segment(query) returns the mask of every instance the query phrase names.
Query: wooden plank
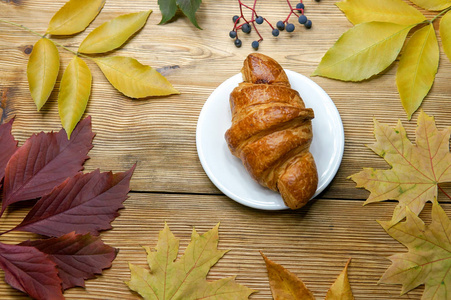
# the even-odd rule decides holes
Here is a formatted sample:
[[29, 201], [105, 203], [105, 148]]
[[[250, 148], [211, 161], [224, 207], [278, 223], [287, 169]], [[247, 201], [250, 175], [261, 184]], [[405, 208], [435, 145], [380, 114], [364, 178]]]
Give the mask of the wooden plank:
[[[85, 290], [81, 288], [70, 289], [65, 294], [68, 299], [137, 299], [123, 282], [129, 279], [128, 262], [146, 267], [145, 252], [140, 245], [154, 246], [165, 221], [180, 240], [182, 254], [188, 244], [193, 226], [200, 233], [204, 233], [220, 222], [220, 240], [218, 249], [231, 249], [212, 269], [208, 277], [211, 281], [236, 274], [238, 282], [258, 291], [250, 299], [271, 299], [265, 266], [259, 252], [263, 251], [269, 258], [284, 266], [300, 277], [319, 299], [323, 299], [327, 291], [343, 268], [348, 259], [353, 258], [348, 272], [355, 299], [420, 299], [421, 287], [399, 298], [401, 287], [397, 285], [377, 285], [377, 281], [391, 263], [387, 257], [396, 253], [406, 252], [406, 248], [388, 236], [375, 220], [389, 220], [395, 203], [382, 203], [363, 207], [361, 201], [347, 201], [332, 199], [314, 201], [299, 211], [260, 211], [245, 207], [223, 196], [150, 194], [144, 193], [131, 193], [131, 197], [125, 203], [125, 208], [113, 223], [113, 230], [100, 234], [105, 243], [121, 249], [111, 268], [96, 279], [87, 281]], [[27, 209], [19, 209], [8, 213], [0, 219], [0, 233], [12, 227], [22, 219]], [[0, 279], [0, 299], [22, 299], [21, 294], [8, 286]], [[11, 232], [1, 237], [3, 242], [16, 243], [29, 238], [36, 238], [33, 234]], [[421, 215], [425, 222], [430, 222], [430, 204]], [[451, 213], [451, 205], [445, 203], [446, 212]]]

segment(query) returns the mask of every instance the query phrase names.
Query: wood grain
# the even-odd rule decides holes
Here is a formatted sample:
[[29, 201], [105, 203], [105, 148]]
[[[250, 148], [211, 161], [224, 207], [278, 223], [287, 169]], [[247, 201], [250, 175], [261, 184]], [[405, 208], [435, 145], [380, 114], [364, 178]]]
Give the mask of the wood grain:
[[[399, 118], [406, 128], [409, 136], [413, 138], [418, 112], [409, 122], [401, 106], [395, 83], [397, 61], [381, 74], [361, 83], [349, 83], [318, 77], [310, 77], [328, 93], [339, 110], [345, 129], [345, 151], [341, 166], [334, 180], [319, 199], [298, 212], [262, 212], [243, 207], [223, 196], [207, 177], [199, 162], [195, 141], [197, 119], [204, 103], [213, 90], [225, 80], [240, 71], [244, 58], [253, 51], [250, 45], [256, 37], [255, 31], [248, 35], [240, 33], [244, 45], [237, 49], [227, 34], [232, 28], [232, 16], [239, 12], [236, 0], [204, 0], [196, 16], [203, 30], [198, 30], [183, 16], [166, 25], [157, 25], [161, 18], [156, 0], [138, 0], [128, 1], [108, 0], [100, 14], [85, 31], [77, 35], [51, 38], [74, 51], [88, 33], [101, 24], [123, 13], [153, 9], [147, 25], [121, 48], [106, 55], [131, 56], [160, 70], [182, 94], [173, 96], [134, 100], [127, 98], [111, 87], [95, 64], [86, 58], [93, 75], [92, 93], [85, 116], [91, 115], [96, 136], [85, 170], [123, 171], [138, 163], [131, 184], [133, 193], [111, 231], [103, 235], [106, 242], [121, 249], [113, 267], [96, 280], [87, 281], [87, 290], [79, 288], [66, 291], [67, 299], [137, 299], [122, 282], [129, 277], [127, 261], [145, 265], [145, 255], [139, 245], [154, 245], [165, 220], [182, 240], [185, 248], [193, 225], [202, 233], [220, 222], [221, 248], [231, 250], [213, 269], [209, 276], [214, 279], [236, 274], [239, 282], [259, 291], [251, 299], [270, 299], [270, 294], [263, 262], [257, 250], [263, 250], [269, 258], [284, 265], [302, 278], [319, 299], [323, 298], [330, 285], [340, 272], [349, 256], [353, 258], [350, 268], [350, 280], [357, 299], [420, 299], [422, 288], [417, 289], [405, 296], [399, 298], [400, 286], [377, 286], [377, 281], [389, 264], [386, 256], [406, 250], [382, 231], [375, 219], [389, 219], [394, 203], [377, 204], [362, 208], [362, 200], [367, 198], [368, 192], [355, 186], [347, 177], [365, 167], [388, 168], [388, 164], [365, 146], [373, 142], [373, 117], [384, 123], [395, 125]], [[29, 92], [25, 71], [31, 48], [40, 37], [25, 30], [0, 22], [0, 115], [2, 122], [16, 115], [13, 132], [21, 145], [32, 133], [61, 129], [57, 108], [57, 92], [62, 73], [73, 54], [61, 48], [61, 69], [55, 90], [41, 112], [37, 112]], [[259, 27], [264, 39], [258, 51], [274, 58], [286, 68], [308, 76], [312, 74], [324, 54], [340, 35], [352, 26], [332, 1], [305, 0], [306, 14], [314, 23], [309, 31], [299, 25], [293, 33], [282, 32], [278, 38], [272, 37], [268, 27]], [[65, 0], [1, 0], [0, 5], [0, 19], [20, 24], [43, 34], [52, 15], [64, 4]], [[434, 84], [422, 107], [425, 112], [434, 116], [440, 129], [450, 125], [451, 63], [441, 48], [439, 70]], [[273, 23], [287, 15], [286, 0], [258, 1], [258, 11]], [[0, 220], [0, 227], [7, 228], [18, 222], [25, 212], [19, 210]], [[25, 298], [1, 281], [0, 299]], [[6, 243], [14, 243], [33, 236], [12, 233], [2, 237]], [[435, 13], [421, 11], [430, 19]]]

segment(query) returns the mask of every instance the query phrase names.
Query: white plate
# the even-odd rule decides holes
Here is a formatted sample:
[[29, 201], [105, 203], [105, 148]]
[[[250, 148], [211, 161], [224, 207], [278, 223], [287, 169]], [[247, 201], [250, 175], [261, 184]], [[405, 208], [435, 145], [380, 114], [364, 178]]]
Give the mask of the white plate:
[[[232, 199], [244, 205], [258, 209], [271, 210], [279, 210], [287, 208], [282, 199], [280, 194], [263, 187], [253, 180], [242, 164], [241, 160], [233, 156], [229, 150], [224, 137], [225, 131], [231, 127], [231, 110], [229, 104], [229, 96], [233, 89], [243, 80], [240, 73], [223, 82], [208, 98], [202, 109], [197, 123], [196, 140], [198, 155], [201, 163], [207, 175], [220, 191]], [[315, 116], [312, 122], [313, 130], [313, 139], [310, 150], [314, 157], [317, 167], [319, 179], [317, 190], [314, 197], [323, 191], [332, 180], [336, 173], [341, 162], [344, 149], [344, 134], [343, 125], [339, 113], [331, 99], [323, 89], [310, 79], [293, 71], [285, 70], [293, 89], [299, 92], [306, 105], [314, 110]]]

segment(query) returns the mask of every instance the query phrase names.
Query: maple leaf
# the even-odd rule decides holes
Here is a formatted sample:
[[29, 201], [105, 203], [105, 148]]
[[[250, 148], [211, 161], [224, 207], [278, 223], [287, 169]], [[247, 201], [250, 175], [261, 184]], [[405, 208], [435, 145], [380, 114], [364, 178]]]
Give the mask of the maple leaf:
[[405, 130], [400, 121], [394, 129], [375, 120], [374, 133], [377, 141], [368, 147], [382, 157], [390, 164], [391, 169], [385, 170], [375, 170], [371, 168], [366, 168], [362, 171], [349, 177], [360, 187], [363, 187], [371, 192], [365, 204], [391, 199], [399, 202], [394, 211], [392, 219], [389, 224], [394, 225], [403, 219], [406, 215], [406, 206], [417, 215], [421, 212], [426, 202], [437, 198], [438, 184], [451, 181], [451, 154], [449, 150], [449, 143], [451, 126], [439, 131], [436, 126], [434, 119], [421, 111], [418, 120], [416, 132], [416, 145], [412, 144], [408, 138]]
[[397, 224], [393, 226], [388, 222], [379, 222], [388, 234], [408, 248], [408, 252], [394, 255], [388, 258], [392, 261], [392, 264], [380, 279], [380, 283], [395, 284], [402, 284], [402, 295], [424, 283], [425, 288], [421, 299], [438, 300], [445, 299], [449, 299], [449, 290], [451, 286], [451, 244], [451, 222], [444, 211], [435, 199], [434, 201], [431, 214], [432, 218], [431, 224], [427, 225], [413, 212], [407, 207], [407, 212], [406, 221]]
[[91, 142], [94, 136], [91, 129], [91, 119], [88, 117], [79, 123], [72, 134], [72, 139], [68, 141], [66, 133], [63, 129], [57, 133], [40, 133], [36, 135], [32, 135], [12, 156], [6, 167], [4, 185], [2, 209], [0, 215], [4, 212], [7, 206], [13, 203], [20, 201], [35, 199], [42, 196], [69, 177], [74, 175], [78, 172], [83, 169], [83, 164], [88, 157], [87, 153], [93, 146]]
[[166, 23], [172, 19], [176, 14], [178, 8], [186, 15], [193, 25], [200, 29], [202, 28], [198, 24], [196, 19], [195, 14], [202, 2], [202, 0], [158, 0], [159, 7], [162, 14], [162, 21], [161, 19], [160, 24]]
[[[17, 149], [17, 142], [14, 138], [11, 133], [12, 126], [14, 119], [12, 119], [7, 123], [0, 125], [0, 143], [1, 147], [0, 156], [0, 183], [5, 175], [5, 169], [8, 162], [11, 157]], [[1, 182], [0, 185], [1, 188]]]
[[48, 255], [49, 259], [55, 263], [58, 270], [58, 275], [61, 279], [63, 289], [67, 289], [72, 287], [79, 286], [84, 287], [84, 280], [94, 278], [96, 274], [101, 274], [102, 270], [111, 267], [112, 262], [116, 256], [118, 251], [114, 248], [104, 244], [99, 237], [95, 237], [88, 234], [82, 235], [72, 232], [57, 238], [53, 238], [31, 241], [27, 241], [20, 244], [22, 246], [31, 246]]
[[[297, 276], [282, 266], [270, 260], [260, 251], [261, 254], [265, 262], [268, 274], [272, 295], [275, 300], [296, 300], [300, 299], [305, 300], [316, 300], [313, 294]], [[350, 258], [345, 266], [345, 267], [331, 287], [326, 295], [325, 300], [354, 300], [347, 273], [348, 266], [350, 262]]]
[[43, 196], [30, 211], [21, 223], [12, 230], [26, 231], [48, 236], [59, 236], [74, 231], [81, 234], [90, 233], [98, 235], [100, 230], [106, 230], [111, 228], [110, 222], [119, 215], [117, 211], [123, 207], [122, 203], [127, 199], [127, 194], [130, 190], [129, 185], [135, 166], [133, 166], [129, 171], [114, 174], [109, 172], [102, 173], [98, 170], [85, 174], [80, 173], [71, 178], [69, 178], [49, 193]]
[[235, 282], [234, 277], [226, 278], [211, 282], [207, 281], [206, 277], [210, 269], [227, 251], [218, 250], [217, 246], [219, 238], [218, 233], [219, 224], [205, 234], [200, 235], [193, 229], [191, 240], [183, 255], [176, 262], [179, 246], [179, 240], [172, 233], [166, 223], [164, 228], [159, 234], [159, 239], [155, 249], [144, 247], [147, 253], [147, 261], [151, 270], [130, 264], [131, 278], [126, 284], [134, 291], [138, 292], [144, 299], [181, 299], [185, 300], [206, 298], [211, 297], [215, 299], [247, 299], [254, 291]]
[[61, 280], [58, 276], [56, 266], [48, 257], [47, 255], [32, 247], [17, 245], [9, 245], [0, 243], [0, 267], [5, 271], [5, 281], [13, 287], [28, 294], [35, 299], [64, 299], [61, 287]]

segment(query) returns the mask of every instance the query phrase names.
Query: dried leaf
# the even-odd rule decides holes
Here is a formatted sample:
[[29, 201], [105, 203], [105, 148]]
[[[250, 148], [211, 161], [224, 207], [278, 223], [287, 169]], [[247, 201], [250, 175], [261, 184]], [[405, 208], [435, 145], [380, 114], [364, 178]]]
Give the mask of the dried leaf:
[[171, 20], [175, 15], [177, 11], [177, 7], [188, 17], [192, 24], [196, 26], [197, 28], [201, 29], [198, 24], [196, 19], [195, 14], [203, 0], [158, 0], [159, 7], [162, 14], [162, 19], [159, 24], [163, 24]]
[[447, 8], [451, 6], [451, 1], [449, 0], [410, 0], [410, 1], [419, 6], [425, 9], [433, 11], [439, 11]]
[[451, 268], [451, 222], [436, 200], [434, 200], [431, 214], [432, 218], [432, 223], [428, 226], [407, 207], [407, 216], [406, 221], [391, 226], [390, 222], [379, 222], [390, 236], [397, 240], [408, 248], [408, 252], [394, 255], [389, 258], [392, 262], [392, 264], [380, 279], [380, 283], [395, 284], [402, 284], [402, 295], [424, 283], [425, 288], [421, 299], [436, 300], [449, 299], [449, 291], [451, 284], [451, 274], [449, 271]]
[[[115, 174], [108, 172], [102, 173], [98, 170], [85, 174], [80, 173], [66, 180], [48, 194], [44, 195], [35, 205], [19, 225], [14, 230], [26, 231], [48, 236], [59, 236], [69, 233], [73, 231], [80, 234], [90, 233], [96, 235], [102, 230], [112, 229], [110, 223], [119, 215], [117, 211], [123, 207], [122, 203], [127, 199], [127, 194], [129, 191], [129, 185], [135, 166], [133, 166], [129, 171]], [[80, 216], [83, 216], [82, 221], [80, 221]]]
[[171, 85], [167, 79], [156, 70], [147, 65], [143, 65], [133, 58], [127, 57], [115, 56], [113, 57], [103, 57], [95, 58], [94, 60], [110, 83], [117, 89], [125, 95], [132, 98], [140, 98], [152, 96], [163, 96], [173, 94], [179, 94], [179, 92]]
[[130, 37], [144, 26], [152, 10], [133, 13], [122, 15], [112, 20], [101, 25], [95, 29], [84, 39], [79, 47], [79, 52], [84, 53], [102, 53], [110, 51], [119, 47], [125, 43]]
[[28, 294], [35, 299], [41, 300], [54, 299], [64, 299], [61, 287], [61, 280], [58, 276], [56, 266], [48, 257], [47, 255], [32, 247], [17, 245], [9, 245], [0, 243], [0, 267], [5, 271], [5, 280], [8, 284], [17, 289]]
[[8, 205], [20, 201], [34, 199], [40, 197], [49, 192], [56, 186], [63, 182], [66, 178], [74, 175], [79, 171], [83, 169], [82, 165], [87, 158], [87, 153], [92, 147], [91, 142], [94, 136], [91, 129], [91, 119], [88, 117], [79, 123], [73, 132], [72, 139], [68, 140], [64, 129], [57, 133], [40, 133], [36, 135], [32, 135], [14, 154], [9, 161], [6, 168], [4, 184], [2, 208], [1, 215]]
[[349, 281], [347, 272], [348, 266], [351, 260], [352, 259], [349, 259], [345, 266], [345, 267], [331, 287], [326, 295], [325, 300], [354, 300], [354, 298]]
[[209, 282], [205, 279], [210, 269], [227, 251], [221, 251], [216, 248], [219, 240], [218, 231], [219, 224], [205, 234], [200, 235], [193, 229], [191, 241], [180, 259], [176, 262], [179, 246], [179, 241], [172, 233], [166, 223], [164, 229], [160, 231], [159, 238], [156, 248], [144, 247], [147, 252], [147, 261], [150, 267], [150, 271], [144, 268], [130, 264], [131, 278], [126, 284], [134, 291], [138, 292], [144, 299], [171, 299], [176, 300], [205, 299], [210, 297], [217, 300], [226, 299], [247, 299], [254, 291], [235, 282], [234, 277]]
[[47, 34], [60, 35], [71, 35], [83, 31], [95, 18], [103, 7], [106, 0], [69, 0], [51, 19], [47, 30]]
[[313, 75], [317, 75], [337, 79], [348, 81], [361, 81], [381, 72], [387, 68], [397, 57], [402, 47], [406, 37], [413, 25], [403, 25], [391, 23], [377, 22], [370, 22], [356, 25], [343, 34], [334, 45], [327, 51]]
[[274, 299], [277, 300], [281, 299], [292, 300], [302, 299], [305, 300], [314, 300], [315, 298], [313, 294], [298, 277], [291, 272], [280, 265], [275, 263], [270, 260], [261, 252], [260, 252], [266, 264], [272, 294]]
[[416, 131], [416, 145], [413, 145], [407, 137], [406, 132], [399, 120], [395, 129], [374, 120], [374, 132], [377, 142], [369, 146], [374, 152], [385, 159], [390, 165], [392, 169], [384, 170], [375, 170], [371, 168], [366, 168], [362, 171], [350, 177], [359, 187], [363, 187], [371, 192], [365, 204], [391, 199], [399, 202], [389, 223], [391, 227], [406, 217], [406, 206], [415, 214], [419, 214], [427, 201], [431, 201], [437, 197], [437, 188], [439, 183], [451, 182], [451, 154], [449, 150], [449, 143], [451, 126], [439, 131], [436, 126], [433, 118], [421, 112], [418, 118], [418, 125]]
[[398, 24], [411, 25], [419, 23], [426, 20], [425, 16], [418, 10], [401, 0], [380, 0], [376, 1], [372, 0], [344, 0], [335, 4], [343, 11], [343, 12], [351, 23], [356, 24], [375, 21], [382, 22], [389, 22]]
[[444, 51], [446, 54], [449, 60], [451, 61], [451, 11], [448, 11], [442, 18], [440, 22], [440, 34]]
[[409, 120], [413, 114], [419, 107], [431, 88], [437, 72], [439, 63], [439, 48], [433, 24], [431, 23], [415, 32], [409, 40], [401, 57], [397, 71], [396, 80], [398, 90], [402, 104], [407, 114]]
[[92, 76], [88, 67], [84, 61], [76, 55], [74, 57], [67, 67], [64, 73], [60, 84], [60, 88], [58, 96], [58, 103], [59, 113], [63, 128], [66, 130], [69, 140], [73, 130], [82, 117], [87, 105], [91, 91]]
[[28, 62], [27, 71], [27, 76], [31, 95], [39, 111], [46, 102], [54, 88], [57, 77], [59, 72], [60, 64], [59, 52], [54, 42], [46, 38], [41, 38], [34, 46]]
[[[8, 161], [18, 148], [17, 146], [18, 142], [14, 138], [11, 133], [12, 125], [15, 119], [11, 119], [8, 123], [2, 124], [0, 126], [0, 143], [1, 147], [0, 156], [0, 183], [5, 175], [5, 171]], [[1, 183], [0, 186], [1, 188]]]
[[72, 232], [57, 238], [53, 238], [31, 241], [27, 241], [20, 244], [22, 246], [31, 246], [48, 255], [49, 259], [55, 263], [58, 270], [58, 275], [62, 280], [63, 289], [67, 289], [76, 286], [85, 287], [84, 281], [95, 277], [95, 274], [101, 274], [102, 270], [110, 267], [117, 254], [117, 250], [103, 243], [99, 237], [94, 237], [89, 234], [82, 235], [76, 234]]

